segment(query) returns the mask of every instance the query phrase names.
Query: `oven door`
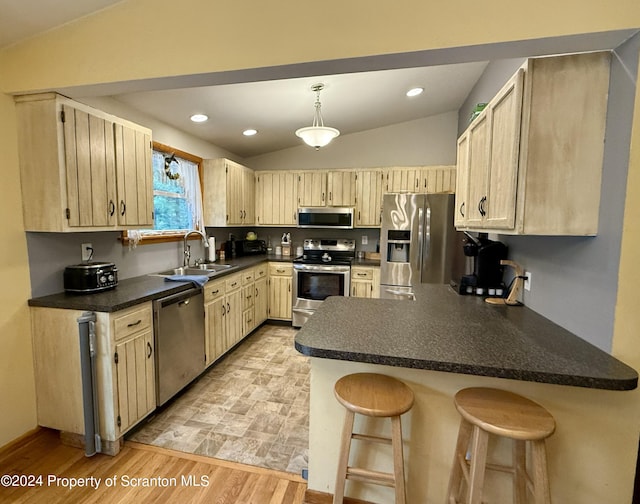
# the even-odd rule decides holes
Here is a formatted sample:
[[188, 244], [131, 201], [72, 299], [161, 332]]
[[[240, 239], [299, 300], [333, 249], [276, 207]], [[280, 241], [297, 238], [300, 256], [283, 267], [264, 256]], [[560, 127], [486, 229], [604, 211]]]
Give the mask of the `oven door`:
[[348, 296], [350, 289], [350, 266], [340, 265], [294, 264], [292, 298], [292, 325], [299, 328], [322, 303], [328, 296]]

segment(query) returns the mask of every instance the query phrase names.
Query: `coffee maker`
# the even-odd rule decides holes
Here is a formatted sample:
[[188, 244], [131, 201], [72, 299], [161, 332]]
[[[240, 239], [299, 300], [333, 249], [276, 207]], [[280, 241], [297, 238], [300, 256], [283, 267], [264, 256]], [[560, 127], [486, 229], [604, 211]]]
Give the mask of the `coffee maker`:
[[487, 234], [482, 233], [475, 237], [465, 231], [466, 239], [463, 246], [463, 251], [466, 258], [466, 270], [461, 279], [458, 290], [459, 294], [466, 294], [500, 296], [504, 294], [505, 288], [503, 281], [503, 267], [500, 261], [507, 258], [508, 247], [501, 242], [488, 239]]

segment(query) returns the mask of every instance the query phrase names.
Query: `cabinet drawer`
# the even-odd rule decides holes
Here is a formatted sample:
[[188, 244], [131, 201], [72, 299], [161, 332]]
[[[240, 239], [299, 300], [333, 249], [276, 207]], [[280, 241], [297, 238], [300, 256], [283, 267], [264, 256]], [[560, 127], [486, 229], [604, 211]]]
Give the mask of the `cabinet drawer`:
[[238, 273], [225, 278], [225, 292], [227, 293], [231, 291], [236, 290], [240, 288], [242, 284], [242, 273]]
[[367, 268], [353, 267], [351, 271], [351, 278], [354, 280], [373, 280], [373, 268]]
[[213, 301], [218, 298], [224, 296], [225, 292], [225, 280], [220, 280], [215, 282], [205, 284], [203, 289], [204, 295], [204, 302], [207, 303]]
[[259, 265], [254, 268], [254, 276], [255, 280], [257, 280], [261, 278], [265, 278], [267, 276], [268, 268], [266, 263], [264, 263]]
[[152, 311], [150, 303], [143, 308], [137, 307], [131, 310], [127, 310], [126, 313], [118, 314], [114, 315], [114, 336], [116, 341], [123, 339], [144, 329], [150, 328], [152, 324]]
[[293, 269], [292, 264], [286, 263], [269, 263], [269, 276], [292, 276]]
[[254, 271], [253, 269], [249, 269], [241, 272], [242, 276], [242, 285], [246, 285], [254, 282]]

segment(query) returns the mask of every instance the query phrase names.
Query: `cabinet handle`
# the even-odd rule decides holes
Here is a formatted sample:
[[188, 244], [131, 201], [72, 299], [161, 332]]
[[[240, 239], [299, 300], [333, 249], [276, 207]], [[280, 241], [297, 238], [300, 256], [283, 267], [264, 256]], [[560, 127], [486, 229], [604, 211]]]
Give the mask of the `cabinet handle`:
[[140, 324], [143, 321], [140, 319], [138, 320], [137, 321], [133, 323], [130, 323], [126, 326], [129, 327], [134, 327]]
[[326, 201], [325, 200], [325, 194], [323, 191], [322, 196], [322, 202]]
[[224, 303], [222, 305], [222, 316], [225, 316], [226, 314], [226, 307]]
[[367, 274], [368, 273], [363, 273], [357, 272], [356, 275], [359, 276], [366, 276]]
[[466, 217], [465, 216], [464, 212], [465, 202], [461, 202], [463, 203], [460, 205], [459, 211], [462, 217]]
[[219, 293], [219, 289], [215, 289], [217, 290], [211, 291], [211, 295], [215, 295]]
[[233, 287], [235, 287], [237, 284], [237, 282], [234, 282], [230, 285]]
[[288, 291], [291, 292], [291, 284], [289, 284], [288, 287]]
[[124, 216], [125, 214], [126, 209], [126, 205], [124, 201], [125, 200], [121, 200], [120, 205], [120, 212], [121, 216]]
[[329, 201], [332, 201], [332, 193], [330, 190], [329, 195]]
[[147, 345], [148, 351], [147, 358], [150, 358], [152, 354], [152, 347], [150, 343], [148, 342], [147, 341]]
[[230, 313], [230, 306], [228, 302], [227, 305], [227, 313]]
[[259, 294], [259, 291], [256, 287], [255, 292], [255, 297], [257, 298]]
[[115, 205], [113, 201], [114, 200], [110, 200], [109, 203], [109, 216], [113, 216], [115, 212]]

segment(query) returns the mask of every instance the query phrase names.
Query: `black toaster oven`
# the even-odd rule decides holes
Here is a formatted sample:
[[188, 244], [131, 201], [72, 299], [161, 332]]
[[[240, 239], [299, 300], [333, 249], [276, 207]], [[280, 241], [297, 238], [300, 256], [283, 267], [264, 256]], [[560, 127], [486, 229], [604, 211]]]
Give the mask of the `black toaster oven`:
[[81, 293], [92, 293], [110, 289], [116, 287], [118, 283], [118, 271], [114, 263], [104, 262], [88, 262], [75, 265], [67, 266], [64, 271], [64, 288], [66, 292]]

